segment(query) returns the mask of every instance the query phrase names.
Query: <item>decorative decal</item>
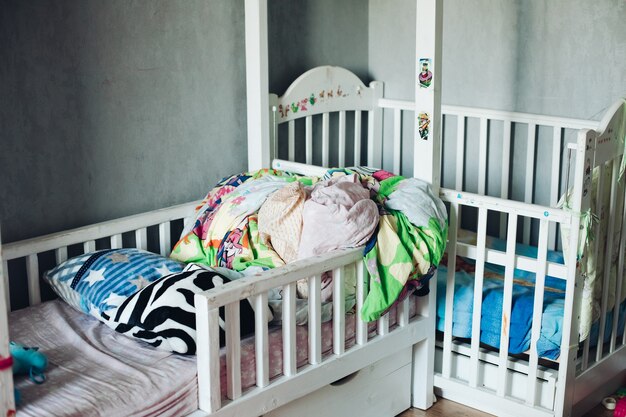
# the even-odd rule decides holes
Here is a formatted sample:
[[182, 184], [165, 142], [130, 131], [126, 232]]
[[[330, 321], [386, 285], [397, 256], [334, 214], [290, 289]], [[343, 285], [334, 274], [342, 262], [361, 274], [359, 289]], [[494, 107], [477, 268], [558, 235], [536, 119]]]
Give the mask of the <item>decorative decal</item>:
[[418, 115], [419, 126], [418, 129], [420, 138], [424, 140], [428, 140], [429, 133], [430, 117], [428, 113], [422, 112]]
[[[310, 107], [311, 107], [318, 103], [322, 103], [329, 99], [348, 97], [349, 95], [342, 90], [341, 86], [337, 86], [337, 89], [324, 90], [320, 91], [316, 97], [316, 93], [311, 93], [309, 96], [293, 102], [284, 106], [281, 104], [277, 107], [281, 118], [287, 118], [290, 110], [293, 113], [304, 112], [308, 111]], [[360, 87], [357, 87], [357, 93], [360, 97], [361, 93]]]
[[430, 68], [431, 60], [427, 58], [420, 58], [419, 61], [419, 65], [420, 71], [418, 75], [419, 85], [423, 88], [429, 88], [432, 82], [433, 75], [429, 68]]

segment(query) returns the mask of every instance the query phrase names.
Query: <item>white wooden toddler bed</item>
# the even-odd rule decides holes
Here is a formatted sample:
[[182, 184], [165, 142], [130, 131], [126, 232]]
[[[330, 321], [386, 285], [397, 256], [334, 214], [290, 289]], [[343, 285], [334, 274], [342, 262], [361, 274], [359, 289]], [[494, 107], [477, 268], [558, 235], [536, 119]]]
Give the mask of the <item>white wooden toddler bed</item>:
[[[7, 357], [8, 336], [25, 344], [38, 346], [51, 360], [47, 383], [37, 386], [22, 378], [15, 379], [24, 399], [17, 415], [71, 414], [90, 415], [180, 415], [194, 412], [198, 415], [344, 415], [348, 412], [371, 416], [394, 415], [413, 405], [426, 409], [432, 402], [432, 357], [434, 350], [434, 304], [432, 296], [410, 297], [369, 326], [358, 314], [348, 314], [343, 303], [334, 303], [331, 323], [322, 324], [320, 290], [322, 272], [333, 271], [333, 299], [344, 299], [344, 281], [356, 280], [356, 311], [360, 311], [368, 291], [368, 274], [363, 261], [363, 248], [344, 249], [287, 264], [286, 266], [235, 281], [195, 296], [197, 327], [197, 360], [166, 354], [125, 338], [58, 300], [45, 302], [47, 286], [40, 285], [42, 272], [77, 254], [97, 249], [127, 247], [149, 249], [168, 257], [172, 246], [172, 230], [177, 233], [183, 220], [192, 215], [198, 201], [1, 246], [2, 300], [8, 308], [2, 308], [2, 357]], [[338, 115], [340, 122], [338, 158], [343, 163], [361, 164], [361, 137], [367, 137], [363, 145], [371, 163], [380, 164], [380, 154], [370, 151], [381, 136], [381, 82], [367, 87], [352, 73], [337, 67], [320, 67], [301, 76], [282, 98], [271, 97], [277, 111], [301, 100], [302, 91], [330, 94], [335, 96], [292, 111], [288, 119], [289, 141], [294, 143], [294, 120], [301, 116], [306, 128], [307, 161], [311, 162], [313, 114], [322, 119], [322, 143], [323, 163], [328, 165], [329, 149], [328, 118]], [[256, 307], [254, 337], [239, 340], [239, 302], [250, 298]], [[309, 278], [309, 326], [296, 326], [296, 281]], [[283, 288], [282, 328], [268, 328], [267, 293], [274, 288]], [[275, 166], [304, 174], [325, 172], [325, 168], [277, 160]], [[10, 370], [2, 372], [3, 406], [12, 410], [12, 381]], [[355, 138], [352, 152], [345, 156], [346, 112], [354, 116]], [[8, 325], [5, 313], [25, 286], [28, 292], [28, 307], [10, 313]], [[225, 307], [225, 348], [219, 349], [219, 309]], [[293, 157], [293, 146], [286, 152]]]

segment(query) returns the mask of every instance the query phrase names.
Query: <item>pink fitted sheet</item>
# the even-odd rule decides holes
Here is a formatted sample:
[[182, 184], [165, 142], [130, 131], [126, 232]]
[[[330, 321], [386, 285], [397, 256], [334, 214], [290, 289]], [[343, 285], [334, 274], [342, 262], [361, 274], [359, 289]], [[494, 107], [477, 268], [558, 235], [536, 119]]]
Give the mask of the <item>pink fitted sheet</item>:
[[[46, 383], [36, 385], [23, 376], [16, 376], [15, 382], [22, 395], [22, 402], [17, 411], [20, 416], [183, 416], [196, 410], [198, 401], [196, 361], [195, 356], [185, 356], [164, 352], [115, 332], [92, 317], [75, 310], [59, 299], [13, 312], [9, 316], [11, 340], [30, 346], [38, 346], [49, 358]], [[241, 341], [242, 388], [255, 386], [255, 357], [254, 338], [250, 337]], [[269, 370], [271, 379], [282, 374], [282, 332], [280, 327], [271, 327], [269, 333]], [[308, 341], [307, 326], [297, 326], [297, 362], [299, 367], [305, 365], [308, 359]], [[325, 356], [332, 352], [332, 321], [322, 324], [322, 350]], [[355, 315], [348, 314], [346, 322], [346, 348], [355, 344]], [[225, 351], [221, 351], [221, 381], [223, 397], [226, 391]], [[395, 308], [390, 313], [390, 327], [396, 322]], [[371, 336], [376, 332], [376, 323], [371, 323], [369, 329]], [[411, 316], [415, 310], [415, 297], [411, 297]]]

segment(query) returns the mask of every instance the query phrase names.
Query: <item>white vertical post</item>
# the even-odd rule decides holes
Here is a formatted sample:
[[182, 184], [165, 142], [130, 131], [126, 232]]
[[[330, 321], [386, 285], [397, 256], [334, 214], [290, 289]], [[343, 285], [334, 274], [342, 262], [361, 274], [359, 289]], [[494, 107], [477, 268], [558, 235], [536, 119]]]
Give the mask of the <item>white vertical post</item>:
[[270, 137], [269, 114], [268, 47], [267, 18], [267, 0], [245, 0], [245, 31], [246, 65], [248, 148], [248, 170], [256, 170], [270, 165]]
[[269, 385], [269, 352], [268, 321], [267, 308], [268, 302], [267, 293], [262, 293], [253, 297], [255, 309], [255, 351], [256, 373], [256, 385], [261, 388]]
[[378, 100], [383, 97], [384, 91], [384, 83], [377, 81], [369, 83], [369, 87], [374, 90], [372, 98], [374, 105], [374, 109], [368, 112], [368, 131], [367, 146], [368, 144], [367, 156], [368, 166], [382, 168], [382, 145], [383, 123], [383, 110], [378, 104]]
[[[556, 125], [553, 129], [553, 143], [551, 177], [550, 206], [556, 207], [559, 197], [559, 182], [561, 170], [561, 166], [560, 161], [562, 149], [561, 146], [561, 128]], [[557, 246], [556, 237], [556, 222], [550, 222], [549, 229], [549, 234], [548, 249], [555, 250]]]
[[[613, 352], [616, 347], [616, 341], [618, 330], [619, 307], [622, 296], [623, 289], [622, 284], [625, 277], [617, 278], [616, 298], [613, 317], [612, 333], [610, 345], [610, 351]], [[624, 190], [623, 199], [624, 199], [624, 203], [622, 207], [621, 224], [620, 231], [621, 229], [621, 238], [619, 244], [619, 251], [617, 267], [617, 271], [624, 271], [624, 261], [626, 250], [626, 190]], [[618, 272], [617, 277], [622, 276]]]
[[227, 371], [226, 375], [227, 383], [227, 396], [231, 399], [236, 399], [240, 397], [242, 393], [241, 376], [240, 332], [240, 314], [238, 301], [225, 305], [225, 337], [226, 355]]
[[[6, 300], [8, 306], [0, 308], [0, 358], [5, 358], [10, 355], [9, 348], [8, 313], [10, 309], [9, 301], [8, 272], [6, 269], [7, 262], [2, 259], [2, 245], [0, 240], [0, 304]], [[0, 409], [4, 414], [9, 415], [8, 411], [15, 409], [13, 386], [13, 377], [12, 368], [10, 368], [0, 371]]]
[[1, 267], [3, 272], [0, 276], [2, 278], [2, 282], [0, 285], [3, 285], [4, 294], [4, 298], [6, 303], [6, 311], [9, 312], [11, 311], [10, 292], [10, 286], [8, 268], [8, 263], [6, 260], [2, 260], [2, 265]]
[[210, 413], [215, 411], [221, 407], [220, 376], [219, 317], [219, 310], [215, 309], [209, 310], [207, 298], [200, 294], [195, 294], [194, 301], [196, 312], [197, 344], [198, 348], [197, 353], [198, 381], [198, 394], [199, 408]]
[[305, 131], [306, 163], [310, 165], [314, 162], [312, 157], [313, 155], [312, 134], [312, 116], [307, 116], [305, 119]]
[[38, 254], [32, 254], [27, 257], [26, 269], [28, 281], [29, 301], [29, 305], [36, 305], [41, 303], [41, 298], [39, 280], [39, 275]]
[[283, 301], [282, 324], [283, 348], [283, 374], [286, 376], [291, 376], [296, 374], [297, 370], [296, 334], [296, 324], [295, 320], [296, 308], [296, 283], [291, 283], [283, 286]]
[[393, 173], [401, 176], [401, 150], [402, 126], [401, 109], [397, 108], [394, 110], [393, 129]]
[[486, 195], [487, 171], [487, 162], [488, 140], [488, 119], [484, 117], [480, 119], [479, 147], [479, 156], [478, 189], [478, 194], [482, 195]]
[[426, 296], [420, 298], [418, 308], [418, 314], [427, 317], [429, 321], [428, 334], [426, 338], [413, 346], [412, 355], [412, 406], [421, 409], [427, 409], [433, 405], [434, 398], [433, 384], [434, 380], [435, 340], [435, 330], [437, 290], [437, 273], [436, 270], [430, 281], [430, 293]]
[[309, 340], [309, 364], [320, 364], [322, 356], [321, 353], [321, 275], [316, 275], [309, 278], [308, 284], [309, 298], [308, 308]]
[[171, 247], [171, 239], [170, 222], [165, 222], [160, 224], [159, 225], [159, 240], [160, 254], [166, 257], [170, 255]]
[[338, 128], [339, 132], [338, 133], [339, 140], [338, 147], [338, 167], [345, 167], [345, 158], [346, 150], [345, 152], [346, 144], [346, 111], [339, 111], [339, 124]]
[[452, 350], [453, 311], [455, 280], [457, 241], [458, 221], [459, 205], [455, 202], [450, 202], [449, 227], [449, 243], [447, 247], [448, 258], [446, 284], [446, 295], [444, 323], [443, 348], [442, 374], [445, 378], [449, 378], [451, 374]]
[[136, 248], [144, 250], [147, 250], [147, 230], [146, 228], [142, 228], [135, 231], [135, 244]]
[[463, 191], [464, 169], [465, 143], [465, 117], [460, 114], [457, 118], [457, 127], [456, 160], [456, 179], [455, 184], [456, 190]]
[[[509, 182], [510, 162], [511, 129], [512, 122], [504, 119], [503, 124], [502, 160], [501, 187], [500, 197], [504, 199], [508, 199]], [[507, 226], [507, 217], [505, 213], [500, 213], [500, 238], [504, 239]]]
[[344, 267], [333, 269], [333, 353], [336, 355], [340, 355], [344, 353], [345, 349], [345, 298], [344, 275]]
[[[416, 64], [415, 111], [415, 120], [414, 169], [414, 177], [420, 178], [431, 183], [435, 193], [439, 192], [440, 183], [441, 117], [441, 62], [443, 7], [443, 0], [416, 0], [416, 53], [415, 60]], [[425, 64], [432, 77], [429, 83], [421, 82], [419, 74]], [[425, 123], [428, 123], [428, 133], [423, 131]], [[420, 128], [424, 133], [420, 137]]]
[[362, 124], [361, 115], [361, 111], [355, 111], [355, 116], [354, 120], [355, 124], [354, 129], [354, 166], [358, 166], [361, 165], [361, 122]]
[[356, 298], [357, 296], [356, 305], [356, 343], [359, 345], [364, 345], [368, 340], [368, 325], [362, 318], [361, 314], [362, 308], [368, 292], [369, 275], [365, 264], [362, 260], [356, 261], [356, 277], [357, 281], [356, 286]]
[[288, 123], [288, 160], [291, 161], [295, 161], [295, 120], [290, 120]]
[[329, 167], [329, 113], [323, 113], [322, 116], [322, 167]]
[[[533, 203], [534, 178], [535, 154], [536, 140], [536, 134], [537, 126], [533, 123], [528, 124], [528, 138], [527, 149], [526, 168], [525, 191], [524, 201], [527, 203]], [[523, 243], [528, 244], [530, 243], [531, 226], [531, 221], [530, 217], [524, 217], [523, 238]]]
[[478, 214], [478, 227], [476, 265], [475, 272], [472, 323], [471, 343], [470, 366], [469, 385], [474, 388], [478, 386], [479, 368], [480, 340], [480, 329], [482, 306], [483, 285], [485, 261], [486, 237], [487, 217], [488, 213], [486, 208], [480, 206]]

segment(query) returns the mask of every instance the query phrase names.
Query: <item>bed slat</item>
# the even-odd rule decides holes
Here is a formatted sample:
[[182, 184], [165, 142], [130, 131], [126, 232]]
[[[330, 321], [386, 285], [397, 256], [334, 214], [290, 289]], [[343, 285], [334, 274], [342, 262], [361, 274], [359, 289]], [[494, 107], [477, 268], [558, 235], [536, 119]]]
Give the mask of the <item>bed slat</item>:
[[288, 123], [288, 160], [291, 161], [295, 161], [295, 120], [290, 120]]
[[312, 116], [307, 116], [305, 119], [305, 131], [306, 163], [310, 165], [313, 163], [313, 148], [312, 139], [313, 135], [312, 120]]
[[378, 320], [377, 332], [379, 336], [383, 336], [389, 333], [389, 315], [390, 314], [386, 313], [385, 314], [381, 316]]
[[455, 186], [456, 190], [463, 190], [464, 176], [464, 168], [465, 146], [465, 117], [459, 115], [457, 119], [457, 136], [456, 163], [456, 179]]
[[261, 388], [269, 385], [269, 368], [268, 357], [269, 353], [268, 342], [268, 314], [267, 310], [268, 302], [268, 297], [266, 292], [254, 296], [255, 314], [255, 339], [256, 385]]
[[329, 167], [329, 113], [323, 113], [322, 118], [322, 165], [324, 167]]
[[[505, 120], [503, 123], [503, 132], [502, 155], [501, 191], [499, 196], [504, 199], [508, 199], [509, 189], [510, 160], [511, 138], [511, 128], [512, 124], [510, 120]], [[500, 213], [500, 238], [505, 239], [505, 230], [507, 230], [507, 217], [505, 213]]]
[[219, 314], [219, 309], [213, 309], [209, 310], [207, 298], [198, 293], [194, 298], [196, 308], [197, 336], [197, 344], [198, 348], [197, 355], [198, 368], [204, 371], [198, 372], [198, 392], [199, 408], [206, 411], [213, 412], [221, 407], [220, 378]]
[[171, 250], [171, 239], [170, 222], [159, 223], [159, 241], [160, 253], [162, 256], [169, 257]]
[[364, 261], [359, 260], [355, 263], [356, 268], [356, 342], [359, 346], [368, 342], [368, 330], [367, 323], [362, 318], [361, 313], [364, 302], [368, 292], [368, 280], [369, 274]]
[[147, 250], [147, 229], [145, 228], [141, 228], [135, 231], [135, 233], [136, 247], [143, 250]]
[[354, 166], [361, 166], [361, 123], [362, 125], [361, 116], [361, 111], [357, 110], [355, 113], [354, 139]]
[[410, 298], [408, 296], [398, 305], [397, 312], [397, 322], [400, 327], [405, 327], [409, 322], [410, 310], [410, 306], [409, 302]]
[[[535, 148], [536, 146], [536, 135], [537, 125], [534, 123], [529, 123], [528, 128], [526, 171], [525, 188], [524, 201], [527, 203], [533, 203], [534, 178]], [[531, 224], [531, 219], [526, 217], [524, 219], [523, 240], [524, 244], [530, 244]]]
[[482, 195], [486, 195], [487, 169], [488, 132], [488, 119], [482, 117], [480, 120], [479, 145], [479, 162], [478, 185], [478, 194]]
[[[550, 204], [552, 207], [556, 207], [559, 197], [559, 190], [561, 167], [560, 163], [562, 150], [561, 144], [562, 128], [554, 126], [553, 130], [552, 159], [550, 199]], [[551, 222], [549, 225], [548, 249], [555, 250], [557, 246], [556, 237], [556, 223]]]
[[296, 333], [295, 313], [296, 311], [296, 283], [291, 283], [283, 286], [282, 337], [283, 335], [283, 374], [287, 376], [295, 375], [297, 371]]
[[32, 254], [27, 257], [26, 269], [27, 273], [28, 281], [29, 301], [29, 305], [33, 306], [41, 303], [40, 287], [39, 282], [39, 271], [38, 258], [37, 254]]
[[4, 283], [4, 288], [5, 292], [4, 294], [6, 305], [7, 312], [11, 312], [10, 290], [10, 286], [8, 266], [8, 262], [4, 260], [3, 260], [1, 265], [2, 269], [2, 276]]
[[529, 367], [528, 379], [526, 397], [526, 403], [534, 407], [536, 404], [537, 384], [536, 377], [537, 379], [538, 356], [537, 345], [540, 335], [543, 312], [543, 304], [545, 288], [548, 236], [548, 220], [541, 220], [539, 227], [538, 253], [537, 257], [540, 267], [536, 274], [534, 298], [533, 311], [533, 318], [531, 332]]
[[240, 330], [240, 314], [239, 303], [232, 303], [225, 306], [225, 335], [226, 359], [227, 397], [230, 399], [236, 399], [242, 396], [241, 373]]
[[345, 289], [344, 282], [345, 278], [344, 273], [344, 267], [333, 269], [333, 353], [336, 355], [342, 355], [345, 351]]
[[89, 253], [95, 251], [96, 247], [95, 241], [94, 240], [90, 240], [83, 243], [83, 249], [84, 253]]
[[[626, 250], [626, 187], [623, 194], [623, 200], [621, 224], [621, 236], [619, 244], [618, 267], [617, 271], [624, 271], [624, 261]], [[618, 331], [618, 319], [619, 309], [615, 307], [613, 317], [613, 324], [610, 348], [611, 352], [615, 351]], [[616, 299], [616, 305], [619, 305], [622, 298], [622, 294], [624, 290], [623, 286], [623, 282], [626, 277], [617, 280]], [[626, 340], [621, 343], [626, 343]]]
[[393, 128], [393, 173], [401, 176], [401, 159], [402, 145], [401, 141], [402, 137], [402, 113], [400, 108], [394, 109]]
[[338, 156], [339, 160], [338, 165], [340, 167], [345, 167], [346, 141], [346, 111], [339, 111], [338, 142]]
[[57, 265], [58, 265], [67, 260], [68, 256], [67, 247], [64, 246], [59, 248], [55, 250], [55, 260]]
[[485, 260], [486, 235], [487, 213], [487, 208], [480, 207], [478, 213], [478, 224], [477, 251], [475, 272], [472, 329], [471, 351], [470, 360], [470, 370], [469, 385], [474, 388], [477, 387], [479, 374], [479, 368], [478, 370], [479, 360], [480, 327], [482, 304], [482, 294]]
[[111, 249], [118, 249], [122, 247], [122, 236], [121, 234], [117, 234], [110, 237], [110, 245]]
[[308, 282], [309, 300], [309, 321], [308, 319], [309, 327], [309, 364], [317, 364], [321, 363], [321, 279], [321, 275], [315, 275], [310, 277]]
[[453, 304], [455, 289], [455, 274], [456, 266], [457, 244], [458, 220], [459, 204], [451, 201], [449, 213], [449, 226], [447, 252], [448, 256], [446, 292], [446, 299], [444, 325], [443, 347], [442, 373], [445, 378], [449, 378], [451, 374], [452, 346], [452, 336], [453, 316], [454, 312], [453, 308]]
[[506, 260], [503, 295], [502, 320], [500, 342], [500, 346], [498, 370], [498, 382], [497, 395], [501, 397], [505, 397], [505, 391], [507, 387], [508, 368], [507, 364], [508, 358], [510, 331], [512, 303], [512, 292], [515, 266], [517, 233], [517, 215], [513, 213], [509, 215], [506, 250]]

